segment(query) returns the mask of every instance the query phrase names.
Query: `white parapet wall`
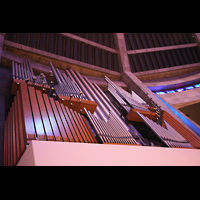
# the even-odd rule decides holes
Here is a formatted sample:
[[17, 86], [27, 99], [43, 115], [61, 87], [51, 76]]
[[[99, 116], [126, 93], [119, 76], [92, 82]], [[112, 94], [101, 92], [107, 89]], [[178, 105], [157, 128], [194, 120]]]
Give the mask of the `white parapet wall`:
[[66, 142], [44, 141], [37, 141], [33, 140], [30, 144], [24, 153], [17, 165], [18, 166], [85, 166], [129, 166], [127, 165], [136, 166], [189, 166], [200, 165], [200, 149], [173, 148], [157, 147], [141, 146], [125, 145], [103, 144], [80, 143]]

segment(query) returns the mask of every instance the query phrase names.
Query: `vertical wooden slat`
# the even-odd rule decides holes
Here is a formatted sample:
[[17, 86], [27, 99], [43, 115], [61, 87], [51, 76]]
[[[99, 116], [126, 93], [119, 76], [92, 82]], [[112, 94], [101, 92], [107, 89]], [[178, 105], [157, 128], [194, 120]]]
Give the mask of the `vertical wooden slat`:
[[14, 102], [12, 102], [12, 107], [10, 109], [10, 127], [11, 127], [9, 135], [10, 136], [9, 141], [10, 155], [10, 166], [13, 166], [13, 106]]
[[10, 108], [10, 111], [8, 113], [8, 124], [7, 122], [8, 128], [7, 143], [7, 166], [10, 166], [11, 164], [11, 148], [10, 147], [11, 143], [10, 139], [11, 141], [11, 133], [12, 129], [11, 122], [12, 124], [11, 113], [11, 109], [13, 108]]
[[68, 137], [67, 136], [61, 120], [57, 109], [53, 98], [49, 98], [52, 108], [52, 109], [54, 113], [55, 118], [57, 122], [58, 126], [59, 129], [63, 140], [65, 141], [69, 141]]
[[20, 98], [20, 93], [21, 92], [17, 91], [17, 96], [16, 94], [17, 100], [17, 106], [18, 122], [19, 133], [20, 147], [20, 153], [21, 153], [25, 150], [26, 146], [26, 141], [27, 143], [26, 138], [27, 140], [25, 131], [24, 127], [25, 129], [23, 122], [24, 124], [22, 117], [23, 119], [23, 115], [22, 111], [23, 112], [21, 99]]
[[162, 58], [164, 62], [164, 64], [166, 68], [169, 67], [170, 67], [170, 65], [166, 55], [166, 51], [162, 51], [161, 52], [160, 51]]
[[139, 61], [138, 56], [137, 54], [133, 54], [131, 55], [134, 63], [135, 69], [136, 67], [137, 72], [141, 71], [141, 66]]
[[12, 154], [12, 165], [13, 167], [16, 162], [16, 154], [17, 156], [16, 151], [16, 136], [15, 129], [16, 131], [15, 122], [15, 107], [16, 97], [15, 95], [14, 102], [12, 104], [12, 131], [11, 136], [12, 140], [11, 144]]
[[31, 33], [30, 39], [30, 43], [29, 46], [35, 48], [36, 38], [36, 33]]
[[92, 64], [92, 46], [91, 45], [87, 45], [88, 49], [87, 48], [88, 52], [87, 50], [88, 54], [87, 55], [87, 60], [89, 61], [86, 61], [90, 64]]
[[180, 63], [178, 57], [176, 53], [175, 49], [171, 49], [173, 50], [170, 50], [172, 54], [173, 58], [177, 67], [178, 65], [179, 67]]
[[158, 51], [156, 52], [154, 52], [156, 56], [159, 66], [159, 68], [164, 68], [164, 64], [162, 59], [161, 56], [160, 52]]
[[44, 50], [45, 42], [45, 33], [41, 33], [40, 36], [39, 48], [40, 50]]
[[181, 64], [182, 65], [186, 64], [184, 58], [183, 57], [180, 49], [176, 49], [177, 54]]
[[4, 147], [3, 162], [3, 166], [4, 166], [8, 165], [6, 163], [7, 149], [7, 122], [8, 116], [7, 116], [5, 121], [4, 124]]
[[92, 141], [89, 134], [86, 126], [80, 114], [81, 113], [77, 113], [77, 117], [79, 118], [80, 122], [81, 125], [83, 130], [84, 130], [84, 132], [87, 142], [92, 143], [94, 142]]
[[105, 46], [109, 46], [108, 39], [108, 33], [104, 33], [104, 44]]
[[35, 91], [34, 87], [29, 86], [28, 88], [29, 92], [30, 99], [32, 110], [34, 122], [37, 135], [39, 139], [46, 139], [46, 138], [43, 125], [39, 109], [35, 93]]
[[151, 61], [149, 53], [145, 53], [143, 54], [144, 56], [146, 61], [147, 67], [148, 65], [148, 70], [153, 70], [154, 69]]
[[90, 134], [91, 139], [92, 138], [94, 143], [98, 143], [91, 130], [84, 117], [83, 115], [82, 117], [83, 121], [84, 121], [88, 131]]
[[70, 53], [70, 57], [68, 58], [74, 59], [74, 54], [73, 56], [74, 52], [74, 44], [73, 40], [75, 39], [70, 38], [70, 50], [69, 48]]
[[85, 49], [85, 43], [81, 42], [81, 48], [80, 46], [81, 50], [81, 56], [80, 61], [85, 62], [86, 62], [85, 59], [85, 54], [86, 56]]
[[114, 48], [114, 37], [113, 33], [110, 33], [110, 47], [113, 48]]
[[99, 58], [98, 53], [99, 55], [99, 50], [96, 46], [94, 49], [95, 53], [94, 51], [95, 57], [95, 65], [98, 66], [99, 66]]
[[10, 41], [14, 42], [15, 34], [16, 33], [9, 33], [9, 41]]
[[58, 34], [57, 48], [57, 55], [61, 55], [62, 51], [62, 35]]
[[170, 67], [173, 66], [175, 66], [175, 63], [170, 50], [168, 50], [167, 52], [166, 50], [167, 57], [169, 61], [170, 65]]
[[70, 38], [66, 37], [65, 42], [65, 57], [69, 58], [70, 56]]
[[108, 58], [108, 69], [113, 70], [112, 57], [112, 56], [111, 52], [107, 52]]
[[60, 104], [62, 110], [64, 114], [65, 119], [70, 129], [70, 131], [72, 135], [72, 137], [70, 136], [68, 136], [71, 142], [73, 139], [73, 141], [78, 142], [79, 142], [79, 141], [76, 135], [74, 128], [70, 119], [65, 109], [63, 104]]
[[22, 33], [20, 34], [20, 38], [19, 42], [20, 44], [25, 45], [25, 41], [27, 33]]
[[78, 41], [77, 40], [73, 40], [74, 51], [73, 52], [73, 57], [72, 58], [76, 60], [77, 60], [78, 56]]
[[113, 59], [114, 71], [119, 72], [118, 64], [117, 55], [115, 52], [113, 55]]
[[87, 137], [87, 134], [85, 130], [79, 117], [76, 111], [74, 111], [74, 115], [76, 118], [76, 120], [79, 130], [84, 141], [86, 143], [90, 142]]
[[54, 43], [54, 33], [49, 33], [49, 42], [48, 51], [51, 53], [53, 53]]
[[15, 117], [14, 115], [15, 121], [14, 120], [15, 126], [15, 132], [16, 148], [16, 159], [15, 164], [20, 155], [20, 141], [19, 134], [20, 136], [19, 129], [18, 115], [17, 106], [18, 101], [17, 103], [17, 98], [15, 95], [14, 100], [14, 111], [15, 115], [14, 113]]
[[80, 142], [79, 135], [76, 125], [70, 111], [69, 112], [69, 108], [66, 106], [65, 105], [65, 109], [68, 116], [68, 119], [71, 123], [73, 127], [74, 131], [73, 136], [76, 142]]
[[48, 96], [46, 95], [48, 94], [43, 94], [43, 98], [46, 106], [48, 117], [49, 115], [49, 118], [52, 128], [54, 135], [57, 141], [61, 141], [62, 140], [60, 134], [60, 132], [57, 125], [56, 120], [53, 113], [49, 100]]
[[22, 103], [23, 117], [23, 121], [26, 134], [28, 140], [29, 139], [34, 139], [36, 138], [34, 124], [33, 125], [33, 120], [31, 108], [30, 103], [28, 92], [27, 86], [26, 83], [20, 83], [20, 89], [21, 99], [20, 99]]
[[81, 130], [78, 122], [75, 115], [73, 110], [71, 109], [69, 109], [70, 115], [71, 113], [72, 118], [69, 119], [72, 120], [73, 118], [74, 122], [74, 127], [77, 127], [75, 128], [76, 132], [76, 133], [80, 141], [80, 142], [84, 142], [83, 137], [82, 139], [82, 134], [83, 134]]
[[39, 108], [41, 113], [42, 119], [44, 125], [44, 129], [48, 140], [54, 140], [54, 137], [50, 123], [47, 113], [44, 102], [42, 96], [42, 95], [40, 90], [36, 90], [36, 94], [38, 101]]
[[101, 53], [102, 57], [101, 56], [102, 63], [102, 67], [105, 68], [106, 68], [106, 64], [105, 55], [105, 50], [101, 49]]
[[125, 42], [127, 50], [132, 50], [132, 49], [128, 35], [129, 34], [124, 34]]
[[68, 139], [70, 142], [74, 142], [74, 139], [69, 128], [68, 123], [67, 123], [64, 115], [60, 106], [59, 102], [57, 101], [55, 101], [55, 103], [57, 107], [61, 120], [63, 124], [63, 126], [67, 135]]

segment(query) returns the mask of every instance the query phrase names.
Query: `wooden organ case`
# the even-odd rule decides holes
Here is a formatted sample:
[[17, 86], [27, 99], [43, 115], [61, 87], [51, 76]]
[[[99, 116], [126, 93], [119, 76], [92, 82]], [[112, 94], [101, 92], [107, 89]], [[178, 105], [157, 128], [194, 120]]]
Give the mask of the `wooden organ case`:
[[[29, 143], [33, 140], [39, 140], [65, 142], [98, 143], [123, 144], [145, 146], [160, 146], [169, 147], [200, 148], [200, 139], [188, 132], [186, 128], [175, 120], [172, 116], [150, 101], [148, 104], [139, 98], [136, 93], [135, 98], [128, 95], [112, 82], [106, 75], [105, 79], [108, 84], [108, 89], [111, 99], [102, 91], [96, 83], [92, 84], [86, 76], [82, 76], [79, 72], [69, 69], [64, 72], [54, 68], [50, 61], [51, 74], [55, 76], [56, 83], [52, 85], [53, 81], [47, 81], [43, 73], [37, 76], [34, 75], [30, 60], [26, 59], [23, 63], [19, 64], [12, 62], [13, 82], [11, 93], [14, 97], [14, 100], [6, 118], [4, 126], [4, 158], [3, 162], [4, 166], [15, 166], [18, 162]], [[148, 135], [153, 135], [153, 138], [157, 138], [158, 143], [150, 141]], [[166, 121], [169, 125], [168, 126], [173, 133], [172, 135], [165, 125]]]

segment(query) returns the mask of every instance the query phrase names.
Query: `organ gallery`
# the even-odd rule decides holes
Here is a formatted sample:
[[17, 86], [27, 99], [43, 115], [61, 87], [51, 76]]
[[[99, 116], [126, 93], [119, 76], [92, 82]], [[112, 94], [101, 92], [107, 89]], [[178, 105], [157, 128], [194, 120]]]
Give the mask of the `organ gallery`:
[[[176, 108], [177, 105], [181, 106], [185, 102], [181, 102], [174, 107], [171, 102], [165, 100], [164, 93], [156, 93], [157, 91], [172, 90], [176, 91], [176, 87], [188, 87], [188, 84], [197, 84], [198, 77], [192, 81], [185, 81], [178, 85], [179, 76], [180, 80], [199, 70], [200, 56], [198, 47], [191, 34], [159, 34], [87, 33], [76, 34], [30, 33], [5, 33], [4, 38], [3, 50], [1, 56], [1, 66], [8, 70], [11, 76], [9, 96], [10, 106], [5, 112], [3, 135], [3, 157], [2, 162], [4, 166], [16, 166], [25, 155], [32, 141], [38, 142], [42, 141], [60, 143], [73, 144], [82, 143], [95, 149], [99, 144], [102, 149], [107, 146], [119, 148], [142, 148], [146, 147], [177, 150], [184, 149], [191, 150], [200, 148], [200, 133], [199, 125]], [[187, 92], [198, 91], [198, 86], [192, 90], [177, 92], [169, 95], [180, 95]], [[161, 82], [171, 78], [172, 84], [162, 85]], [[124, 56], [128, 62], [120, 58]], [[159, 68], [162, 71], [154, 71]], [[120, 37], [124, 39], [121, 43]], [[142, 49], [147, 49], [144, 53]], [[170, 75], [171, 70], [174, 74]], [[122, 49], [126, 49], [125, 53]], [[188, 67], [184, 67], [187, 63]], [[153, 75], [157, 74], [157, 78]], [[175, 83], [175, 75], [177, 83]]]

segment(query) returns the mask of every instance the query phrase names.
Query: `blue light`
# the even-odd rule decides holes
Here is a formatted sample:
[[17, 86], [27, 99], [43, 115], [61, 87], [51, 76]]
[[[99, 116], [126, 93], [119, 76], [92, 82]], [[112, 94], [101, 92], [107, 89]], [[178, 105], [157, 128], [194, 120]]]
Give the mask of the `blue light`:
[[181, 92], [184, 91], [184, 88], [180, 88], [176, 89], [177, 92]]
[[165, 92], [169, 93], [175, 93], [175, 91], [173, 90], [170, 90]]
[[185, 124], [189, 127], [199, 136], [200, 136], [200, 129], [196, 126], [190, 121], [186, 118], [180, 113], [171, 106], [164, 101], [163, 99], [156, 95], [166, 106], [167, 104], [167, 107], [179, 117]]
[[193, 86], [189, 86], [184, 88], [187, 90], [194, 89], [194, 87]]
[[165, 92], [161, 91], [160, 92], [156, 92], [156, 94], [165, 94]]
[[200, 87], [200, 83], [195, 85], [194, 86], [194, 87], [199, 88]]

